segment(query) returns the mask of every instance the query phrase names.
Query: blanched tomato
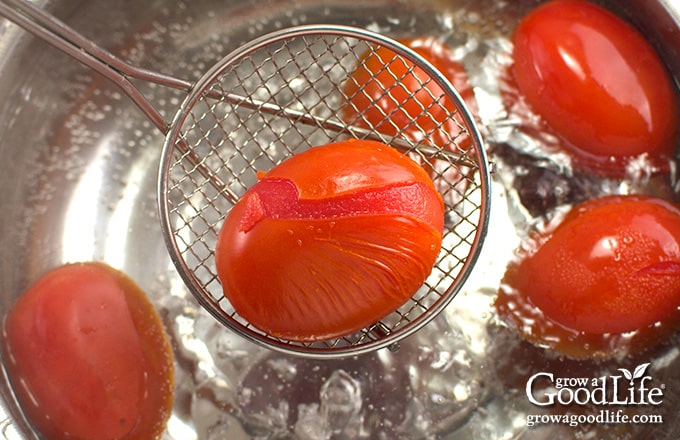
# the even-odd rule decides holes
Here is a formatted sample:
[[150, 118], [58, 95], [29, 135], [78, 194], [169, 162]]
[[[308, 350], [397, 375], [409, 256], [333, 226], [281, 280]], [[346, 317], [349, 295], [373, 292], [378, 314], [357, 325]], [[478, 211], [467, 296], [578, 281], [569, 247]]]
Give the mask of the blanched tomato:
[[335, 143], [313, 148], [290, 158], [265, 174], [230, 211], [220, 232], [215, 253], [218, 273], [226, 296], [239, 314], [254, 326], [272, 335], [289, 340], [310, 341], [327, 339], [351, 333], [374, 323], [397, 308], [416, 292], [430, 272], [440, 249], [443, 225], [443, 203], [426, 172], [412, 160], [388, 146], [376, 142], [355, 140]]
[[[395, 53], [383, 46], [376, 50], [365, 54], [360, 65], [352, 74], [352, 79], [346, 82], [344, 91], [351, 104], [345, 111], [345, 117], [350, 124], [366, 127], [391, 136], [401, 135], [415, 142], [420, 142], [452, 150], [456, 150], [449, 140], [454, 139], [459, 147], [465, 148], [469, 147], [470, 139], [450, 116], [458, 108], [444, 93], [440, 87], [429, 79], [423, 70], [400, 58], [395, 58]], [[473, 91], [463, 66], [455, 61], [451, 49], [438, 39], [429, 37], [423, 38], [402, 39], [400, 42], [416, 52], [428, 61], [449, 80], [469, 106], [474, 106]]]
[[157, 313], [142, 291], [127, 276], [101, 263], [83, 263], [63, 266], [46, 274], [20, 297], [6, 317], [4, 324], [4, 359], [13, 388], [29, 421], [48, 439], [152, 439], [160, 437], [171, 411], [173, 398], [173, 357], [169, 340]]
[[520, 91], [534, 111], [564, 140], [565, 146], [575, 158], [577, 165], [604, 171], [622, 170], [629, 158], [647, 153], [656, 166], [673, 155], [678, 133], [678, 106], [672, 81], [653, 48], [633, 27], [603, 8], [583, 0], [554, 0], [538, 7], [522, 20], [514, 33], [514, 76]]
[[678, 327], [680, 320], [680, 208], [662, 199], [639, 196], [608, 196], [575, 206], [555, 228], [534, 239], [534, 246], [528, 246], [517, 263], [509, 268], [496, 304], [503, 315], [516, 325], [529, 339], [536, 340], [572, 355], [581, 355], [639, 348], [649, 344]]

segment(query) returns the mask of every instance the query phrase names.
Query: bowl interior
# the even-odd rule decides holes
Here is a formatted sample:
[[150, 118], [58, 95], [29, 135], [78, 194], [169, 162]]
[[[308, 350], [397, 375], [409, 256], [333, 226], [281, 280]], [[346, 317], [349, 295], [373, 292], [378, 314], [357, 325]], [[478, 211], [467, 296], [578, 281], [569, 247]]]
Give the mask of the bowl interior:
[[[46, 270], [67, 262], [99, 260], [123, 270], [145, 289], [163, 316], [175, 347], [176, 361], [176, 406], [164, 439], [233, 438], [407, 438], [411, 435], [444, 438], [509, 438], [524, 433], [526, 415], [541, 410], [529, 404], [524, 393], [527, 377], [541, 370], [563, 375], [596, 377], [647, 362], [657, 366], [655, 379], [666, 384], [666, 405], [659, 409], [671, 421], [680, 403], [678, 335], [640, 356], [608, 362], [574, 361], [555, 356], [525, 342], [496, 319], [491, 305], [506, 266], [520, 242], [521, 231], [532, 219], [518, 211], [518, 190], [500, 172], [493, 180], [491, 229], [475, 272], [463, 291], [437, 319], [402, 343], [399, 352], [384, 350], [356, 357], [326, 361], [296, 358], [269, 352], [228, 332], [196, 304], [171, 265], [161, 234], [155, 200], [159, 156], [164, 137], [113, 84], [4, 20], [0, 25], [0, 178], [3, 219], [0, 225], [0, 314], [5, 314], [17, 296]], [[305, 23], [336, 23], [364, 27], [395, 37], [435, 34], [444, 39], [467, 69], [475, 88], [482, 130], [489, 144], [492, 162], [552, 170], [555, 164], [543, 157], [515, 165], [504, 156], [509, 151], [521, 151], [500, 101], [497, 78], [508, 64], [510, 34], [520, 17], [541, 1], [457, 0], [348, 2], [344, 1], [193, 1], [187, 3], [159, 0], [141, 6], [136, 0], [48, 1], [44, 7], [94, 41], [133, 64], [193, 81], [230, 50], [269, 30]], [[601, 2], [633, 21], [657, 48], [678, 83], [680, 76], [680, 11], [669, 1]], [[4, 376], [0, 381], [5, 421], [2, 432], [6, 438], [38, 438], [24, 420]], [[185, 94], [181, 92], [143, 83], [137, 85], [169, 121]], [[598, 425], [594, 429], [600, 436], [613, 438], [622, 433], [650, 434], [651, 426]], [[573, 428], [558, 424], [528, 431], [530, 438], [574, 433]], [[678, 431], [668, 421], [660, 431], [657, 425], [656, 438], [677, 438]]]

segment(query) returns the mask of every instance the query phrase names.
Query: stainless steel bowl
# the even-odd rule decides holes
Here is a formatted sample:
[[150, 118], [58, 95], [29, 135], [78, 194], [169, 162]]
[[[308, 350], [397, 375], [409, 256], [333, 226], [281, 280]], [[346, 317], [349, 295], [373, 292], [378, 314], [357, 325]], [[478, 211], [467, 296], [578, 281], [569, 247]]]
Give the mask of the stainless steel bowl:
[[[476, 273], [451, 306], [425, 329], [404, 342], [398, 353], [385, 350], [355, 358], [329, 361], [305, 360], [267, 352], [227, 332], [195, 304], [173, 269], [162, 240], [155, 205], [155, 183], [162, 136], [113, 85], [9, 23], [0, 20], [0, 205], [3, 217], [0, 226], [0, 312], [5, 313], [15, 298], [47, 269], [71, 261], [102, 260], [126, 272], [148, 292], [164, 318], [173, 340], [176, 357], [176, 405], [164, 439], [265, 438], [543, 438], [580, 433], [586, 437], [616, 438], [622, 435], [652, 435], [656, 438], [679, 438], [674, 416], [680, 407], [679, 353], [677, 336], [650, 352], [616, 363], [577, 362], [560, 358], [528, 344], [496, 321], [490, 305], [507, 263], [517, 245], [517, 221], [501, 178], [495, 184], [491, 230]], [[394, 36], [437, 33], [448, 41], [475, 77], [483, 123], [497, 117], [492, 84], [483, 72], [507, 47], [507, 37], [520, 16], [541, 1], [459, 0], [348, 2], [344, 0], [190, 1], [157, 0], [143, 4], [135, 0], [46, 1], [45, 7], [84, 34], [134, 64], [193, 80], [224, 54], [255, 36], [286, 25], [328, 22], [362, 26]], [[652, 361], [656, 380], [665, 384], [664, 413], [668, 420], [662, 425], [599, 425], [575, 428], [556, 423], [527, 429], [526, 415], [543, 409], [532, 406], [524, 393], [527, 378], [540, 370], [582, 377], [629, 367]], [[678, 81], [680, 73], [680, 8], [674, 0], [603, 1], [627, 17], [649, 37]], [[0, 381], [2, 396], [0, 434], [7, 438], [38, 438], [23, 418], [4, 375]], [[142, 90], [170, 116], [181, 100], [181, 94], [142, 84]]]

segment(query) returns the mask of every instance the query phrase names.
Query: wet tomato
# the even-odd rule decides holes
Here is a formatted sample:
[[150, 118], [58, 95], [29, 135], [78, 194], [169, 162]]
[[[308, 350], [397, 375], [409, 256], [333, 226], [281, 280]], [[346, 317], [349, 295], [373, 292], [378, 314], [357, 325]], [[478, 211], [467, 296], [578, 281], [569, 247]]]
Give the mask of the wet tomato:
[[623, 20], [599, 6], [584, 0], [554, 0], [538, 7], [521, 21], [514, 33], [513, 72], [519, 90], [531, 107], [563, 141], [564, 148], [571, 153], [579, 166], [604, 172], [621, 172], [630, 158], [646, 153], [652, 164], [662, 166], [673, 155], [678, 131], [678, 106], [672, 81], [655, 51], [641, 34]]
[[427, 173], [411, 159], [386, 145], [370, 141], [351, 140], [313, 148], [292, 157], [261, 176], [229, 213], [220, 232], [215, 253], [218, 273], [226, 295], [236, 311], [254, 326], [270, 334], [287, 340], [310, 341], [327, 339], [351, 333], [374, 323], [397, 308], [416, 292], [430, 272], [440, 249], [443, 225], [443, 203]]
[[557, 225], [536, 236], [524, 250], [518, 261], [508, 269], [496, 305], [503, 316], [513, 323], [529, 338], [574, 356], [601, 355], [631, 351], [650, 345], [678, 327], [680, 320], [680, 209], [669, 201], [643, 196], [608, 196], [576, 205]]
[[[459, 116], [450, 117], [458, 108], [456, 104], [444, 94], [443, 90], [420, 68], [401, 58], [388, 48], [382, 47], [363, 55], [361, 62], [343, 88], [351, 104], [345, 111], [345, 117], [350, 124], [361, 126], [392, 136], [401, 135], [415, 142], [420, 142], [452, 150], [469, 148], [470, 139], [462, 130], [456, 121]], [[452, 51], [439, 39], [432, 37], [403, 39], [399, 41], [417, 53], [428, 61], [449, 80], [470, 107], [474, 107], [473, 91], [463, 66], [455, 60]], [[455, 140], [457, 147], [452, 144], [450, 140]]]
[[80, 263], [62, 266], [47, 273], [27, 290], [17, 301], [5, 318], [3, 347], [5, 363], [14, 390], [29, 421], [48, 439], [152, 439], [160, 437], [171, 411], [173, 398], [173, 357], [169, 341], [159, 317], [149, 300], [136, 284], [122, 273], [102, 263]]

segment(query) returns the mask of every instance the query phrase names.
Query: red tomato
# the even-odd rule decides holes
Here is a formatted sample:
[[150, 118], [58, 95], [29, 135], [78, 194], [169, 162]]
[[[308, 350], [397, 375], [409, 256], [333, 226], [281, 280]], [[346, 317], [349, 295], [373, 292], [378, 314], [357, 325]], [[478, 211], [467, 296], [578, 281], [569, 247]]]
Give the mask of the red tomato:
[[237, 312], [254, 326], [272, 335], [289, 340], [308, 341], [328, 339], [351, 333], [374, 323], [400, 306], [420, 287], [431, 270], [441, 245], [443, 224], [443, 203], [427, 173], [408, 157], [385, 145], [375, 142], [358, 140], [341, 142], [313, 148], [290, 158], [264, 175], [230, 211], [220, 232], [215, 253], [217, 269], [225, 294]]
[[101, 263], [84, 263], [63, 266], [46, 274], [19, 298], [5, 319], [4, 332], [4, 357], [12, 385], [27, 418], [47, 439], [151, 439], [160, 437], [171, 411], [173, 396], [173, 358], [170, 344], [159, 317], [142, 291], [125, 275]]
[[574, 346], [577, 342], [591, 345], [590, 350], [611, 349], [612, 337], [628, 343], [620, 335], [632, 332], [640, 333], [639, 339], [650, 341], [677, 328], [680, 321], [680, 209], [670, 202], [661, 199], [639, 196], [609, 196], [586, 202], [573, 208], [555, 229], [535, 239], [538, 245], [531, 247], [507, 272], [497, 306], [529, 336], [549, 345], [557, 342], [557, 348], [570, 353], [582, 352], [588, 348]]
[[514, 34], [514, 76], [520, 91], [533, 109], [565, 142], [565, 146], [574, 156], [578, 164], [603, 171], [622, 170], [629, 158], [647, 153], [652, 160], [660, 163], [672, 156], [678, 134], [678, 110], [673, 83], [653, 48], [635, 29], [607, 10], [583, 0], [555, 0], [538, 7], [521, 21]]
[[[454, 138], [459, 147], [469, 148], [470, 139], [450, 116], [457, 108], [438, 85], [429, 80], [429, 76], [421, 69], [399, 58], [395, 58], [395, 53], [387, 48], [381, 47], [376, 50], [363, 55], [362, 62], [352, 75], [352, 79], [345, 84], [344, 91], [351, 104], [344, 115], [350, 124], [371, 128], [386, 135], [395, 136], [400, 134], [413, 141], [425, 143], [452, 150], [456, 150], [449, 142]], [[418, 38], [399, 41], [416, 52], [428, 61], [448, 79], [469, 105], [474, 105], [473, 92], [463, 66], [454, 60], [451, 50], [439, 40], [434, 38]]]

